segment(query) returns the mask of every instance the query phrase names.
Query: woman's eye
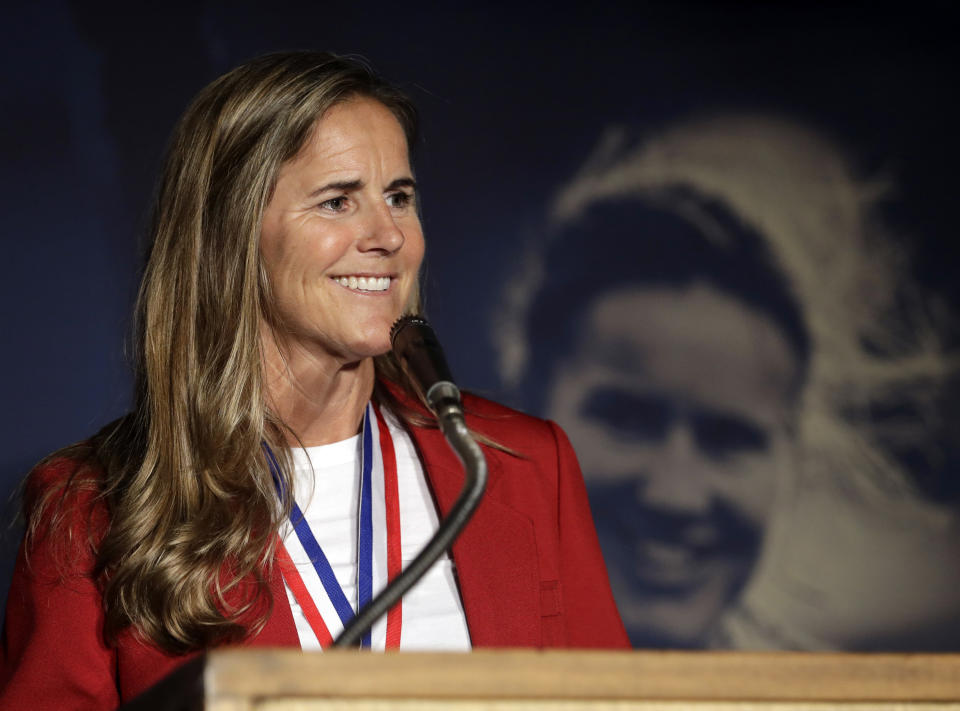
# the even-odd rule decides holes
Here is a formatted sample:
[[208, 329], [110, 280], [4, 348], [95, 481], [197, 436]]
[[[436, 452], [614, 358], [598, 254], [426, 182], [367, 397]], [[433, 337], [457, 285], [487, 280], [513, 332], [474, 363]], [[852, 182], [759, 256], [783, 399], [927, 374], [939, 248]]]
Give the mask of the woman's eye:
[[413, 202], [413, 196], [411, 193], [401, 192], [393, 193], [387, 196], [387, 201], [389, 206], [395, 208], [402, 208], [407, 207]]
[[335, 212], [341, 211], [345, 208], [346, 198], [347, 197], [341, 196], [326, 200], [320, 204], [321, 208]]

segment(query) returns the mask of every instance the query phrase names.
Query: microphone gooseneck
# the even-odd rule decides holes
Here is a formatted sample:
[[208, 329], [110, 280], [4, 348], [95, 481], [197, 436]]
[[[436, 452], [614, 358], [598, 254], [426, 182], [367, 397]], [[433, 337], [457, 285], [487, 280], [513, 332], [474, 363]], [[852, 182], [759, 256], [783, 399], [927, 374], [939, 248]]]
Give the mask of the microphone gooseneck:
[[466, 426], [459, 390], [454, 383], [436, 335], [425, 319], [418, 316], [405, 316], [398, 320], [391, 329], [391, 341], [394, 353], [403, 369], [420, 390], [437, 419], [441, 431], [466, 471], [463, 489], [436, 532], [414, 559], [390, 584], [360, 610], [333, 642], [334, 647], [356, 646], [367, 630], [399, 600], [429, 569], [438, 558], [449, 549], [474, 512], [481, 498], [487, 482], [487, 464], [483, 453]]

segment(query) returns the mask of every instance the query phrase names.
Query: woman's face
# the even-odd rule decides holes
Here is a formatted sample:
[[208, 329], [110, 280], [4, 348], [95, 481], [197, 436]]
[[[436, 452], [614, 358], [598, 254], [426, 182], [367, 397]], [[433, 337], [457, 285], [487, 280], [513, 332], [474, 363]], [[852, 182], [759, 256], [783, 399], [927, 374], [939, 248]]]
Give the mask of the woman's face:
[[354, 362], [389, 351], [389, 328], [404, 311], [416, 286], [425, 244], [416, 207], [416, 194], [405, 135], [398, 121], [388, 109], [375, 100], [357, 97], [333, 106], [319, 121], [299, 154], [281, 167], [273, 194], [263, 216], [260, 250], [287, 345], [341, 363]]
[[704, 284], [675, 289], [640, 286], [611, 290], [597, 299], [589, 312], [574, 358], [557, 370], [547, 413], [567, 430], [577, 450], [590, 491], [598, 530], [622, 617], [635, 644], [646, 646], [698, 646], [754, 570], [779, 483], [790, 476], [793, 464], [789, 425], [793, 408], [792, 384], [800, 364], [777, 325], [769, 318], [731, 296]]

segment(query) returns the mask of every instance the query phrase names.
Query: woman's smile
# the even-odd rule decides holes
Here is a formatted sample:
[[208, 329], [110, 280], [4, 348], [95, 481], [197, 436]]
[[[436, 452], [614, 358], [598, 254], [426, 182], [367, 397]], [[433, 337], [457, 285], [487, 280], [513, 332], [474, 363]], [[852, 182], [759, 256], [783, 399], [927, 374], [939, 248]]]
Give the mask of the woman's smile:
[[345, 288], [367, 294], [385, 294], [390, 288], [392, 276], [388, 275], [381, 276], [371, 275], [351, 275], [347, 276], [335, 276], [331, 277], [336, 283]]

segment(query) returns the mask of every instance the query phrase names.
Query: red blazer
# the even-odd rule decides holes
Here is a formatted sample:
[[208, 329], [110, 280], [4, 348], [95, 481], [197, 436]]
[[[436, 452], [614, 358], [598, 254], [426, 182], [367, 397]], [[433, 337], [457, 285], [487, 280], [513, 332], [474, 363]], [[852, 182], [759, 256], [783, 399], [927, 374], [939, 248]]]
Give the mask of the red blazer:
[[[564, 433], [555, 424], [532, 418], [482, 399], [467, 396], [468, 426], [521, 454], [515, 457], [485, 446], [490, 476], [486, 496], [452, 550], [472, 644], [476, 647], [628, 647], [629, 643], [613, 600], [576, 458]], [[101, 596], [88, 574], [92, 559], [77, 560], [77, 575], [66, 579], [56, 574], [48, 547], [41, 540], [31, 551], [31, 568], [26, 566], [21, 546], [7, 603], [0, 672], [0, 710], [112, 709], [142, 692], [190, 657], [169, 655], [125, 632], [113, 646], [105, 643], [101, 634], [103, 617]], [[460, 492], [463, 476], [459, 462], [437, 430], [414, 428], [411, 432], [441, 513], [446, 514]], [[270, 581], [275, 606], [262, 632], [246, 641], [246, 646], [299, 647], [299, 641], [281, 578], [277, 572]], [[34, 475], [46, 479], [68, 475], [75, 465], [63, 460]]]

